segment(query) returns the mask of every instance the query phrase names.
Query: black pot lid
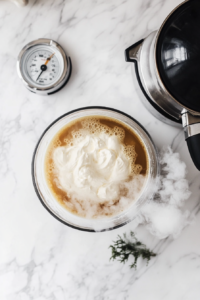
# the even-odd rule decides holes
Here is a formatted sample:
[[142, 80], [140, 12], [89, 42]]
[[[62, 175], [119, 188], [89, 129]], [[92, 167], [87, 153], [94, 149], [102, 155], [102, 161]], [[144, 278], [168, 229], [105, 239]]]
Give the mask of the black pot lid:
[[190, 0], [178, 8], [168, 19], [164, 25], [158, 38], [157, 51], [156, 53], [158, 70], [162, 80], [166, 88], [173, 97], [180, 103], [186, 107], [194, 111], [200, 112], [200, 0]]

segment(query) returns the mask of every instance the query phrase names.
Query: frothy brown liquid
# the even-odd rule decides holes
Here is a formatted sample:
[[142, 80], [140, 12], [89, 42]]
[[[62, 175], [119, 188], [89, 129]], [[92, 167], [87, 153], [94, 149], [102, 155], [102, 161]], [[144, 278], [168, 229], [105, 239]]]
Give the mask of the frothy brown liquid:
[[[47, 182], [52, 194], [61, 205], [72, 213], [83, 217], [90, 218], [109, 217], [120, 213], [130, 206], [143, 187], [148, 173], [148, 156], [144, 144], [138, 135], [128, 126], [118, 120], [106, 117], [95, 116], [93, 117], [85, 117], [73, 121], [59, 131], [55, 136], [48, 147], [45, 159], [45, 174]], [[64, 189], [59, 179], [58, 172], [55, 165], [54, 156], [55, 150], [61, 147], [65, 147], [69, 150], [84, 137], [88, 135], [93, 136], [97, 136], [103, 133], [116, 138], [117, 138], [123, 148], [123, 152], [129, 161], [130, 175], [124, 182], [118, 182], [117, 187], [119, 190], [119, 195], [116, 199], [111, 201], [104, 199], [104, 201], [96, 201], [94, 197], [85, 197], [81, 189], [79, 197], [68, 190]]]

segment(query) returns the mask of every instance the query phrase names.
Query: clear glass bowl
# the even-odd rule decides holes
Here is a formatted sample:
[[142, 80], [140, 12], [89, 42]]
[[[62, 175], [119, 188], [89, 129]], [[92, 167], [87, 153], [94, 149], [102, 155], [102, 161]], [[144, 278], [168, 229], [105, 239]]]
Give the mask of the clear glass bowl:
[[[130, 116], [120, 111], [111, 108], [103, 107], [85, 107], [67, 113], [56, 120], [46, 129], [39, 140], [33, 155], [32, 166], [32, 174], [33, 184], [37, 195], [43, 205], [56, 219], [69, 226], [77, 229], [90, 232], [111, 230], [122, 226], [134, 219], [137, 214], [139, 208], [144, 202], [153, 197], [155, 184], [159, 175], [158, 158], [155, 146], [151, 138], [144, 128], [134, 119]], [[132, 128], [140, 137], [145, 145], [149, 160], [149, 173], [145, 185], [141, 194], [137, 201], [136, 201], [126, 210], [120, 214], [109, 218], [96, 219], [87, 219], [79, 217], [71, 213], [62, 206], [54, 197], [51, 192], [45, 179], [44, 166], [44, 162], [46, 151], [52, 139], [61, 128], [70, 122], [76, 119], [88, 116], [105, 116], [119, 120]]]

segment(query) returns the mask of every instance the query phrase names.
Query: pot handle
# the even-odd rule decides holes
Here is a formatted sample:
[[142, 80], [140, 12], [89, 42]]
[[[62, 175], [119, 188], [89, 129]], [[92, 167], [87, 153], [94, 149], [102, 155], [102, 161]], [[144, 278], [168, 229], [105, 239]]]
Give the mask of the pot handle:
[[192, 115], [188, 112], [182, 116], [182, 117], [185, 135], [185, 137], [188, 147], [190, 154], [194, 164], [199, 171], [200, 171], [200, 117], [197, 117]]
[[141, 47], [143, 43], [144, 39], [143, 39], [138, 42], [134, 44], [125, 50], [125, 61], [130, 62], [136, 62], [138, 59], [138, 54], [139, 50]]
[[[190, 137], [186, 140], [187, 142], [188, 148], [192, 159], [194, 164], [199, 171], [200, 171], [200, 133], [198, 134]], [[200, 128], [200, 123], [199, 126]], [[200, 129], [199, 130], [200, 132]]]

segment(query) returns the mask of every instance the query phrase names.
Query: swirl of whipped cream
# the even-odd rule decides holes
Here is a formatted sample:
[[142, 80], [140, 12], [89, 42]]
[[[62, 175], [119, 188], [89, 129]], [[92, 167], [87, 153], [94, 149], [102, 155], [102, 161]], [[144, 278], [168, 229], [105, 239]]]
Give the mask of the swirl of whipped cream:
[[59, 183], [60, 188], [64, 190], [68, 195], [72, 195], [78, 199], [83, 200], [89, 199], [98, 203], [104, 203], [110, 201], [111, 203], [119, 199], [120, 195], [119, 186], [119, 182], [125, 181], [129, 178], [131, 171], [130, 161], [124, 153], [124, 146], [117, 137], [104, 133], [93, 134], [87, 133], [80, 138], [73, 140], [73, 145], [68, 145], [56, 148], [53, 153], [53, 159], [55, 168], [55, 172]]

